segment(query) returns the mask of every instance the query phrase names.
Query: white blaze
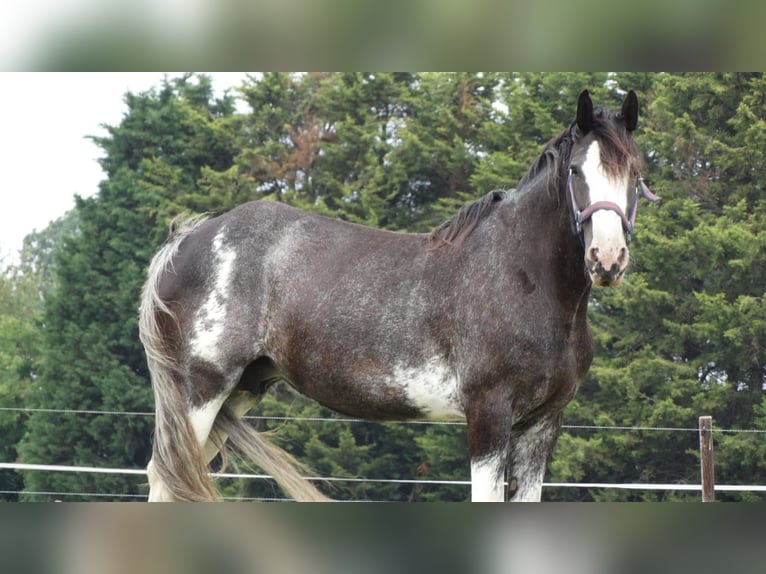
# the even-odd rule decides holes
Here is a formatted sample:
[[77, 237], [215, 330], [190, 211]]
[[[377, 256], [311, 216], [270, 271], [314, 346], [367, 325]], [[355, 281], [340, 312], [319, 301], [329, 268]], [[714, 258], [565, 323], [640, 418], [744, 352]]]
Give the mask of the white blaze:
[[[609, 177], [604, 171], [601, 165], [600, 148], [598, 141], [593, 141], [587, 151], [586, 157], [581, 169], [584, 178], [588, 185], [589, 193], [588, 206], [600, 201], [610, 202], [619, 206], [623, 213], [627, 213], [627, 199], [628, 177], [616, 178]], [[599, 210], [591, 215], [592, 245], [601, 249], [625, 247], [622, 218], [615, 212], [610, 210]]]

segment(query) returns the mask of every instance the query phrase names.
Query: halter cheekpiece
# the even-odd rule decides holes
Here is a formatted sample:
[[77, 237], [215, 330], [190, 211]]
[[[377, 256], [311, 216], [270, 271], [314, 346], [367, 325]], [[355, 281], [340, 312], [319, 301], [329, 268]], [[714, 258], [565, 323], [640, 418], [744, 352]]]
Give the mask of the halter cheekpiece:
[[576, 231], [581, 243], [584, 243], [582, 226], [596, 211], [605, 210], [609, 210], [618, 214], [622, 221], [627, 243], [630, 243], [637, 213], [639, 198], [640, 194], [649, 201], [653, 203], [661, 200], [661, 198], [650, 191], [643, 178], [639, 173], [636, 177], [635, 192], [632, 208], [629, 207], [629, 215], [627, 215], [618, 204], [608, 201], [599, 201], [591, 204], [582, 210], [578, 208], [573, 187], [573, 170], [569, 166], [567, 181], [567, 185], [575, 221]]

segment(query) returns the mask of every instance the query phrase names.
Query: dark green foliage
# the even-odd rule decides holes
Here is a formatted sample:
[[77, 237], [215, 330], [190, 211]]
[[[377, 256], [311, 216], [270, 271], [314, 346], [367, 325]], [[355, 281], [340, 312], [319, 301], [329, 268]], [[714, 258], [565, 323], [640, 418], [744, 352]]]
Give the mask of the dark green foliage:
[[[23, 409], [30, 387], [36, 378], [39, 363], [37, 355], [41, 342], [38, 322], [42, 305], [40, 295], [42, 275], [28, 264], [28, 258], [24, 257], [21, 264], [4, 266], [0, 271], [0, 405], [5, 409]], [[17, 444], [23, 433], [25, 417], [21, 411], [3, 410], [0, 414], [0, 460], [12, 462], [17, 458]], [[12, 470], [0, 470], [0, 490], [8, 492], [0, 495], [0, 499], [13, 501], [19, 497], [14, 493], [23, 487], [22, 477]]]
[[[597, 349], [593, 367], [565, 414], [565, 424], [601, 427], [696, 427], [698, 415], [712, 414], [715, 429], [766, 429], [764, 379], [766, 364], [766, 198], [766, 81], [762, 74], [530, 73], [385, 73], [299, 74], [269, 73], [248, 79], [237, 92], [248, 111], [236, 112], [234, 97], [213, 98], [209, 80], [201, 75], [169, 79], [156, 91], [126, 95], [127, 115], [99, 143], [107, 176], [97, 197], [81, 201], [66, 220], [28, 239], [27, 271], [7, 269], [0, 284], [0, 395], [4, 405], [68, 409], [149, 411], [152, 399], [135, 319], [144, 270], [174, 216], [182, 212], [222, 211], [254, 198], [281, 201], [330, 216], [396, 230], [425, 231], [452, 215], [459, 205], [497, 188], [514, 188], [544, 144], [572, 121], [577, 94], [586, 87], [597, 103], [617, 107], [631, 87], [639, 93], [641, 113], [637, 139], [645, 158], [644, 176], [663, 202], [658, 205], [640, 204], [632, 253], [632, 270], [619, 289], [594, 289], [590, 315]], [[274, 431], [275, 440], [322, 476], [467, 481], [469, 477], [464, 426], [257, 420], [255, 424]], [[562, 434], [545, 480], [559, 482], [699, 482], [697, 431], [569, 429]], [[3, 459], [30, 462], [139, 468], [147, 464], [150, 448], [151, 417], [7, 412], [0, 414]], [[749, 484], [766, 482], [766, 443], [761, 433], [715, 433], [716, 482]], [[469, 486], [334, 481], [322, 488], [342, 500], [466, 500]], [[143, 492], [139, 477], [24, 472], [25, 490], [136, 494]], [[698, 500], [697, 492], [545, 489], [544, 497], [554, 500]], [[333, 416], [318, 405], [277, 386], [255, 413], [266, 416]], [[225, 480], [220, 481], [226, 495], [262, 498], [283, 496], [270, 481]], [[20, 488], [20, 474], [0, 474], [7, 491]], [[761, 500], [761, 494], [718, 494], [724, 500]]]
[[[621, 289], [595, 291], [591, 316], [598, 346], [593, 368], [568, 412], [567, 422], [583, 424], [697, 428], [698, 415], [712, 414], [715, 427], [726, 429], [763, 429], [764, 379], [766, 364], [766, 323], [764, 267], [766, 226], [763, 216], [761, 129], [766, 114], [762, 75], [687, 74], [658, 76], [653, 88], [649, 119], [639, 136], [641, 148], [648, 151], [647, 179], [664, 200], [660, 206], [642, 206], [637, 222], [633, 271]], [[648, 431], [625, 433], [623, 445], [614, 445], [614, 432], [605, 430], [560, 441], [550, 473], [557, 480], [603, 481], [605, 475], [615, 482], [699, 482], [697, 432]], [[758, 484], [766, 480], [762, 467], [763, 434], [716, 434], [716, 480], [720, 483]], [[697, 499], [699, 495], [616, 491], [590, 494], [595, 499], [645, 500], [650, 499]], [[576, 453], [587, 448], [598, 465]], [[723, 499], [754, 498], [733, 493], [718, 496]]]
[[[231, 113], [233, 107], [217, 102], [208, 106], [211, 90], [208, 80], [185, 78], [166, 82], [160, 91], [125, 97], [130, 111], [119, 126], [110, 128], [110, 137], [96, 139], [107, 154], [102, 163], [108, 175], [96, 197], [77, 200], [77, 232], [59, 243], [55, 256], [55, 288], [46, 296], [41, 328], [42, 346], [39, 376], [27, 394], [26, 404], [34, 408], [121, 411], [149, 411], [152, 403], [147, 371], [137, 329], [137, 307], [146, 265], [161, 240], [170, 215], [176, 205], [197, 206], [197, 180], [203, 165], [226, 168], [225, 146], [217, 146], [212, 126], [218, 113]], [[30, 414], [19, 450], [20, 460], [27, 463], [138, 468], [145, 466], [150, 452], [151, 418], [40, 412]], [[112, 475], [28, 472], [25, 478], [26, 490], [33, 492], [66, 492], [135, 494], [139, 492], [140, 477]]]

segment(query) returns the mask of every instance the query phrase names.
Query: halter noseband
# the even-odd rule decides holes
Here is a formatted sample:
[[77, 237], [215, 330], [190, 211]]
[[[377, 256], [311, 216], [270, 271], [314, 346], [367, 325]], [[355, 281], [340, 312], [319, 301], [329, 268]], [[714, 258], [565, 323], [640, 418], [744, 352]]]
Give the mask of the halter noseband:
[[573, 186], [573, 174], [571, 166], [568, 171], [567, 185], [575, 221], [577, 234], [582, 244], [584, 244], [582, 225], [597, 211], [602, 210], [609, 210], [618, 214], [622, 221], [627, 243], [630, 243], [638, 208], [639, 194], [651, 202], [655, 202], [660, 201], [660, 197], [652, 193], [644, 182], [643, 178], [640, 174], [636, 176], [636, 182], [633, 206], [629, 211], [630, 215], [626, 215], [620, 206], [614, 202], [606, 201], [599, 201], [587, 206], [584, 210], [579, 210], [575, 197]]

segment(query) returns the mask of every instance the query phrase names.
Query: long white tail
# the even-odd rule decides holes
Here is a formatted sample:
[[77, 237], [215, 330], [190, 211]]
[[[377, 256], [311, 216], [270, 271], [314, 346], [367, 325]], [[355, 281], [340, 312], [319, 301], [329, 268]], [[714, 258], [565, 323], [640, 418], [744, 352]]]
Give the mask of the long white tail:
[[206, 219], [199, 217], [189, 220], [172, 233], [168, 240], [152, 260], [142, 294], [139, 318], [139, 334], [145, 349], [155, 400], [155, 428], [152, 459], [148, 469], [152, 491], [160, 484], [170, 492], [164, 492], [158, 498], [191, 501], [207, 501], [218, 500], [218, 494], [208, 474], [208, 467], [196, 438], [185, 408], [186, 403], [177, 386], [181, 376], [176, 361], [168, 351], [168, 346], [162, 327], [175, 323], [176, 319], [172, 311], [159, 296], [159, 286], [161, 278], [171, 265], [182, 241]]
[[318, 491], [310, 482], [301, 475], [309, 472], [307, 468], [288, 453], [265, 438], [263, 433], [257, 431], [250, 425], [231, 414], [225, 406], [219, 413], [214, 426], [227, 436], [231, 443], [258, 466], [275, 479], [282, 489], [295, 499], [302, 502], [326, 502], [331, 500]]

